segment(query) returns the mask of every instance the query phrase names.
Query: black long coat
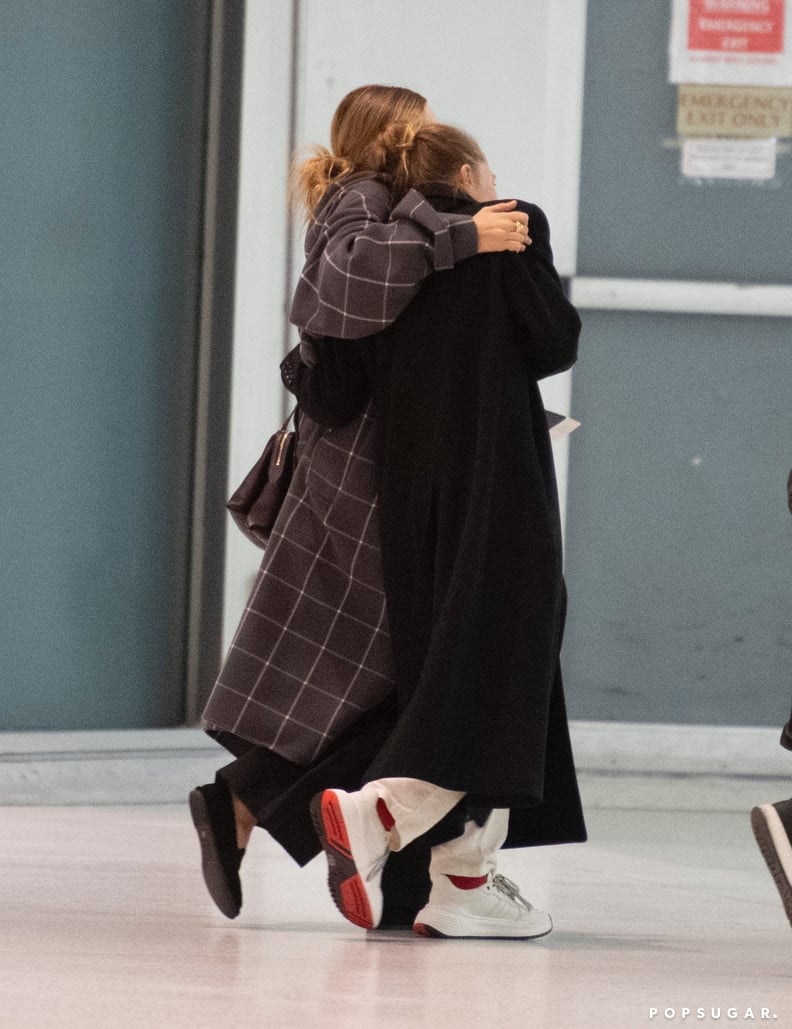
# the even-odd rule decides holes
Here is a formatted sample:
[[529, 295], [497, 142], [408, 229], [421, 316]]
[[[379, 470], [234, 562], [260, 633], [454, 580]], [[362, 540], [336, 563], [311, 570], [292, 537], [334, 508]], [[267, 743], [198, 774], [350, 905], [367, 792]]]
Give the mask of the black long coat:
[[[576, 358], [580, 321], [565, 297], [553, 266], [546, 219], [537, 206], [521, 205], [528, 212], [533, 243], [523, 254], [479, 255], [431, 278], [394, 326], [357, 345], [373, 390], [377, 424], [381, 544], [399, 711], [395, 726], [365, 777], [408, 776], [466, 792], [469, 806], [511, 807], [510, 846], [586, 839], [568, 733], [559, 663], [565, 609], [560, 522], [551, 446], [537, 379], [570, 367]], [[479, 207], [440, 189], [427, 197], [439, 209], [472, 213]]]

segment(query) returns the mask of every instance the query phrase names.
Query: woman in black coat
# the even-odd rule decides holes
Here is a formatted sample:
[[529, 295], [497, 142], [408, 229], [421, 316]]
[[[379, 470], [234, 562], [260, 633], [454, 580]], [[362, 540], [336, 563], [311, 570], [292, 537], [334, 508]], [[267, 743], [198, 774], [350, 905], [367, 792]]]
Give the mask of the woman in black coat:
[[[398, 718], [368, 771], [362, 791], [327, 790], [315, 798], [312, 813], [330, 864], [330, 888], [341, 911], [357, 925], [376, 926], [381, 905], [379, 873], [388, 853], [445, 824], [445, 842], [432, 848], [432, 895], [415, 922], [417, 932], [441, 935], [538, 936], [550, 930], [550, 917], [534, 910], [494, 871], [497, 848], [584, 840], [585, 833], [567, 727], [559, 662], [565, 607], [559, 514], [550, 440], [537, 380], [569, 368], [576, 359], [580, 321], [564, 295], [552, 262], [547, 221], [536, 205], [518, 204], [528, 216], [532, 244], [521, 254], [477, 256], [431, 278], [393, 326], [357, 345], [328, 340], [320, 354], [341, 378], [372, 391], [376, 416], [381, 550], [395, 670]], [[436, 210], [470, 215], [495, 198], [493, 175], [474, 140], [449, 126], [429, 125], [417, 131], [399, 130], [383, 142], [380, 166], [404, 187], [417, 185]]]

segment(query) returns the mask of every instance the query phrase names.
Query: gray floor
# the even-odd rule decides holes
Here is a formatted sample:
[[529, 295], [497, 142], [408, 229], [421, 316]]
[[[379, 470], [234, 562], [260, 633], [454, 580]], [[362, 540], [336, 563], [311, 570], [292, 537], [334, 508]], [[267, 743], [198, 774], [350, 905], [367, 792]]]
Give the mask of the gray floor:
[[111, 807], [1, 807], [2, 921], [0, 975], [0, 1026], [16, 1029], [296, 1027], [531, 1027], [561, 1029], [724, 1024], [792, 1026], [792, 932], [751, 834], [746, 812], [589, 810], [589, 844], [504, 854], [501, 870], [521, 884], [527, 897], [553, 914], [556, 929], [546, 938], [532, 942], [427, 940], [404, 933], [364, 933], [340, 919], [326, 893], [322, 859], [301, 871], [261, 832], [257, 835], [244, 864], [245, 908], [233, 923], [215, 911], [203, 889], [194, 832], [184, 805]]

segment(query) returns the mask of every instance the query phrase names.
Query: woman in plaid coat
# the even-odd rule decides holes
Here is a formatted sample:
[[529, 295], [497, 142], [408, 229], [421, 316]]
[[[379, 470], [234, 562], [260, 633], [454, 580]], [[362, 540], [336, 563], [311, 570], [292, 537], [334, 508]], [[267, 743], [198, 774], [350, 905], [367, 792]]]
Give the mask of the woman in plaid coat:
[[[354, 789], [389, 731], [394, 713], [393, 674], [379, 551], [372, 416], [366, 409], [345, 427], [329, 432], [305, 416], [300, 416], [295, 474], [266, 551], [249, 601], [203, 716], [209, 731], [237, 757], [212, 783], [195, 789], [190, 796], [191, 813], [201, 842], [204, 877], [213, 899], [226, 916], [234, 918], [241, 908], [240, 864], [253, 826], [265, 827], [301, 865], [320, 851], [308, 814], [309, 798], [324, 785], [342, 783]], [[313, 216], [306, 235], [306, 262], [295, 295], [290, 319], [300, 328], [302, 360], [311, 364], [314, 340], [323, 335], [357, 339], [391, 323], [410, 301], [426, 276], [482, 251], [524, 249], [527, 219], [506, 202], [476, 216], [440, 216], [420, 195], [410, 190], [394, 209], [389, 186], [381, 179], [366, 173], [368, 145], [393, 120], [422, 124], [428, 111], [424, 98], [408, 90], [371, 85], [352, 92], [338, 106], [331, 133], [332, 151], [320, 151], [301, 167], [301, 188]]]

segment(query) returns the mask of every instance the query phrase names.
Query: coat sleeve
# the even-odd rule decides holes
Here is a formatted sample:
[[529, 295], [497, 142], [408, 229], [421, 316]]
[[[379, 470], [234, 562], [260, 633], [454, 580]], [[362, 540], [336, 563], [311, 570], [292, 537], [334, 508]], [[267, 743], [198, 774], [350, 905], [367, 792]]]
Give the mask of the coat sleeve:
[[581, 323], [576, 309], [565, 297], [560, 279], [553, 263], [548, 221], [542, 210], [534, 205], [522, 204], [518, 206], [529, 214], [529, 230], [533, 243], [521, 255], [504, 255], [502, 262], [502, 287], [513, 318], [522, 336], [531, 372], [538, 379], [563, 371], [571, 367], [576, 361]]
[[306, 261], [294, 295], [290, 319], [308, 339], [324, 336], [352, 339], [368, 336], [390, 325], [417, 294], [423, 280], [434, 271], [452, 267], [455, 263], [477, 252], [477, 229], [469, 216], [438, 213], [420, 194], [411, 190], [391, 212], [388, 189], [375, 179], [365, 179], [338, 190], [309, 227], [306, 239]]

